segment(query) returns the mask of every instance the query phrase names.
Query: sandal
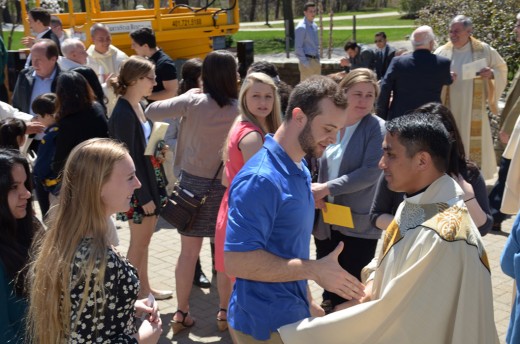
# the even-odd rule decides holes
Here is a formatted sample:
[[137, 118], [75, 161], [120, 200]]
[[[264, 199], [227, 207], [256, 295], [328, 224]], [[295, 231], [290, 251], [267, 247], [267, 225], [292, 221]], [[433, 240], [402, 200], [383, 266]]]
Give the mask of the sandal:
[[221, 312], [225, 312], [227, 315], [227, 309], [223, 308], [220, 308], [217, 313], [217, 325], [219, 331], [222, 332], [226, 331], [228, 328], [227, 318], [225, 319], [222, 318], [218, 316], [218, 314]]
[[195, 323], [195, 319], [193, 317], [192, 319], [192, 323], [188, 325], [186, 322], [187, 317], [189, 314], [189, 312], [182, 312], [181, 310], [177, 310], [174, 314], [174, 316], [179, 313], [182, 315], [182, 321], [179, 321], [172, 319], [171, 324], [172, 330], [174, 335], [178, 334], [178, 333], [187, 328], [189, 328], [193, 327]]

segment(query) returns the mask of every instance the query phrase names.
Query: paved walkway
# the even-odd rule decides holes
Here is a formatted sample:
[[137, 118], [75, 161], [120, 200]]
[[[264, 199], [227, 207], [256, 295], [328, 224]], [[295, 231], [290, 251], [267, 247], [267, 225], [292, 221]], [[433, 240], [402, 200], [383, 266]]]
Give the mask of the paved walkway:
[[[356, 30], [360, 30], [383, 29], [389, 29], [404, 28], [408, 28], [412, 29], [417, 26], [411, 25], [392, 25], [384, 26], [378, 25], [380, 26], [356, 26]], [[274, 31], [285, 31], [285, 28], [274, 28], [264, 27], [260, 28], [256, 27], [254, 28], [242, 27], [241, 25], [240, 30], [242, 32], [248, 32], [252, 31], [256, 32], [269, 31], [273, 32]], [[334, 26], [333, 30], [353, 30], [353, 26]], [[324, 27], [324, 30], [328, 30], [328, 27]], [[414, 30], [409, 30], [412, 31]]]
[[[181, 344], [196, 343], [232, 343], [228, 333], [218, 333], [215, 319], [218, 307], [218, 297], [215, 276], [212, 280], [213, 286], [209, 289], [193, 288], [190, 302], [191, 312], [198, 322], [190, 331], [186, 330], [174, 337], [169, 325], [176, 308], [175, 298], [159, 302], [161, 310], [163, 325], [163, 334], [159, 343], [177, 343]], [[501, 343], [505, 343], [505, 336], [509, 319], [511, 303], [512, 280], [503, 274], [499, 265], [499, 258], [512, 224], [512, 218], [504, 223], [503, 227], [504, 233], [485, 235], [484, 240], [491, 264], [495, 311], [495, 318]], [[150, 257], [149, 261], [151, 281], [154, 288], [175, 290], [174, 270], [180, 249], [180, 235], [161, 219], [158, 226], [159, 230], [154, 234], [150, 247]], [[201, 255], [203, 270], [209, 278], [211, 274], [211, 258], [209, 244], [209, 240], [205, 239]], [[119, 231], [121, 251], [125, 253], [129, 240], [129, 231], [125, 223], [118, 223], [123, 226]], [[320, 300], [321, 289], [311, 281], [311, 289], [315, 298]], [[315, 251], [312, 243], [311, 252]]]

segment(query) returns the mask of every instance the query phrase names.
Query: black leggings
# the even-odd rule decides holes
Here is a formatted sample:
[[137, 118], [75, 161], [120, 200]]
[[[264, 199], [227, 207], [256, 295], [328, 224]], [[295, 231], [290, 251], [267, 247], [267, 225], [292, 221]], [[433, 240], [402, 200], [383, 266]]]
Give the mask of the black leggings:
[[[338, 258], [339, 264], [348, 272], [355, 277], [361, 280], [361, 270], [373, 259], [377, 245], [378, 239], [365, 239], [348, 236], [342, 234], [338, 231], [331, 229], [331, 239], [319, 240], [315, 238], [316, 251], [317, 259], [324, 257], [333, 251], [341, 241], [344, 243], [344, 247]], [[331, 292], [324, 291], [323, 298], [331, 301], [333, 307], [346, 301], [347, 300]]]

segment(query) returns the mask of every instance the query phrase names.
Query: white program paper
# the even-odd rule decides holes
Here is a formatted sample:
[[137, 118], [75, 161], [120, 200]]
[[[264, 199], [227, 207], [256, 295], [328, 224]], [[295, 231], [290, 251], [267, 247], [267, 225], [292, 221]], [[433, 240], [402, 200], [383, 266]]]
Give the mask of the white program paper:
[[476, 78], [481, 69], [487, 67], [487, 63], [486, 59], [480, 59], [470, 63], [464, 64], [462, 67], [462, 79], [464, 80], [468, 80]]
[[164, 140], [165, 135], [167, 130], [169, 126], [169, 124], [164, 122], [154, 122], [153, 125], [150, 137], [147, 145], [145, 151], [144, 155], [149, 156], [154, 155], [157, 145], [160, 140]]

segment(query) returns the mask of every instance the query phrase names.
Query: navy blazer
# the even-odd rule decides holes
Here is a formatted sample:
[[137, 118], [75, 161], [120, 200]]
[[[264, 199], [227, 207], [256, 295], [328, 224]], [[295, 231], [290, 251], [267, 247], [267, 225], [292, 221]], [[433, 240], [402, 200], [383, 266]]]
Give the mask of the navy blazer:
[[[385, 122], [376, 116], [369, 114], [362, 119], [344, 150], [342, 155], [337, 178], [329, 180], [327, 159], [323, 156], [320, 160], [318, 179], [319, 184], [326, 182], [331, 194], [334, 198], [334, 204], [350, 206], [355, 229], [337, 226], [332, 226], [333, 230], [337, 230], [345, 235], [367, 239], [379, 239], [381, 231], [371, 224], [369, 213], [379, 177], [382, 171], [377, 167], [383, 153], [382, 144], [386, 132]], [[319, 211], [319, 217], [313, 234], [317, 239], [322, 240], [330, 237], [330, 225], [324, 223], [322, 213]]]
[[[381, 92], [378, 99], [377, 106], [377, 113], [382, 119], [389, 120], [401, 116], [429, 102], [441, 102], [441, 93], [443, 85], [448, 85], [452, 83], [450, 71], [451, 61], [447, 58], [436, 55], [425, 49], [415, 50], [412, 54], [407, 54], [396, 57], [391, 62], [386, 74], [381, 82]], [[390, 104], [391, 95], [392, 99]]]
[[384, 50], [380, 53], [378, 49], [374, 49], [375, 61], [375, 69], [378, 80], [382, 79], [386, 73], [389, 66], [396, 53], [396, 49], [390, 45], [386, 44]]

